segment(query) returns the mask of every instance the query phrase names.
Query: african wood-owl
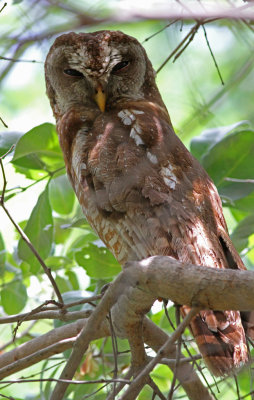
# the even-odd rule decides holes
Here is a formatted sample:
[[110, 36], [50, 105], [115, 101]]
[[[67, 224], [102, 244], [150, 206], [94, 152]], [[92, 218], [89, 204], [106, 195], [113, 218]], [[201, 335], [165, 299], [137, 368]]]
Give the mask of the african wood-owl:
[[[213, 183], [197, 160], [192, 156], [175, 134], [166, 108], [156, 85], [154, 71], [144, 49], [136, 39], [118, 31], [99, 31], [92, 33], [69, 33], [58, 37], [48, 53], [45, 66], [47, 92], [57, 124], [57, 130], [69, 178], [88, 221], [101, 239], [121, 264], [133, 260], [139, 260], [155, 255], [169, 255], [182, 262], [218, 268], [245, 268], [229, 237], [219, 196]], [[191, 322], [191, 329], [201, 352], [210, 370], [216, 375], [223, 375], [247, 361], [248, 357], [245, 334], [239, 311], [201, 311]], [[183, 313], [187, 312], [183, 306]]]

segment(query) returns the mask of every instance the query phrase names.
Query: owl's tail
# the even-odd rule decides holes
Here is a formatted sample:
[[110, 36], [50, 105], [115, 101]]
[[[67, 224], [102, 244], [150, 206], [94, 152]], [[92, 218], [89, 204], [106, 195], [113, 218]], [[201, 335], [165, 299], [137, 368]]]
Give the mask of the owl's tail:
[[[249, 360], [249, 356], [244, 329], [241, 321], [240, 312], [236, 311], [227, 311], [223, 312], [219, 311], [201, 311], [191, 322], [190, 327], [199, 349], [208, 368], [215, 376], [220, 376], [232, 374], [240, 367], [244, 365]], [[186, 313], [186, 309], [184, 306], [183, 309], [184, 314]]]

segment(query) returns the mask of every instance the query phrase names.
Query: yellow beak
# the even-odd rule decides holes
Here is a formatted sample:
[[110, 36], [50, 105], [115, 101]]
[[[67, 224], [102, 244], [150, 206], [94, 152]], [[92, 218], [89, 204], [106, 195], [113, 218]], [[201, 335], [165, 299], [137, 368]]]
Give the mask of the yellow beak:
[[103, 112], [105, 111], [106, 99], [106, 95], [101, 85], [100, 84], [97, 86], [96, 93], [94, 96], [94, 99], [98, 106], [101, 112]]

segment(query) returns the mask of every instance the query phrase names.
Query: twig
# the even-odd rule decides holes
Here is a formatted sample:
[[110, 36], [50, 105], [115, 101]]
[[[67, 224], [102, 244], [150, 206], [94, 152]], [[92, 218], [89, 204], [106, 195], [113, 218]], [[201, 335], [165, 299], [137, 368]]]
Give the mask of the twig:
[[202, 23], [202, 27], [204, 34], [207, 45], [213, 60], [217, 71], [222, 84], [223, 86], [224, 84], [224, 82], [218, 65], [216, 59], [212, 50], [208, 39], [206, 30], [204, 25]]
[[[114, 365], [113, 378], [116, 379], [117, 379], [118, 371], [118, 360], [117, 355], [118, 351], [117, 344], [117, 340], [114, 329], [111, 316], [111, 311], [109, 311], [109, 322], [111, 334], [112, 345], [114, 357]], [[116, 393], [115, 395], [116, 387], [116, 382], [114, 382], [113, 385], [113, 395], [115, 399]]]
[[149, 386], [153, 389], [154, 393], [154, 399], [156, 395], [162, 400], [167, 400], [166, 398], [160, 390], [159, 388], [153, 380], [151, 379], [150, 383], [149, 381]]
[[154, 37], [165, 30], [166, 29], [178, 21], [178, 19], [176, 19], [167, 24], [162, 28], [151, 35], [145, 39], [142, 43], [142, 44], [148, 41], [152, 38]]
[[6, 124], [2, 118], [0, 116], [0, 120], [4, 126], [4, 127], [8, 128], [7, 124]]
[[12, 400], [16, 400], [12, 397], [6, 396], [2, 394], [0, 394], [1, 397], [7, 399]]
[[198, 310], [197, 308], [192, 308], [186, 316], [182, 322], [171, 336], [166, 342], [160, 349], [157, 354], [137, 376], [132, 382], [124, 394], [121, 398], [121, 400], [127, 400], [135, 398], [142, 389], [146, 382], [147, 377], [154, 368], [160, 361], [170, 349], [183, 332], [186, 327], [190, 322], [193, 317], [197, 314]]
[[[176, 359], [174, 369], [174, 373], [173, 378], [168, 396], [168, 400], [172, 400], [173, 399], [174, 389], [175, 391], [176, 377], [177, 369], [179, 364], [181, 353], [182, 336], [180, 336], [177, 343], [177, 348]], [[176, 306], [176, 321], [178, 327], [180, 323], [180, 310], [179, 306]]]
[[156, 73], [157, 75], [161, 70], [167, 63], [177, 52], [183, 45], [187, 40], [189, 37], [193, 35], [193, 33], [195, 34], [199, 27], [201, 23], [202, 22], [197, 22], [191, 29], [188, 33], [182, 40], [178, 45], [170, 54], [160, 66], [157, 70]]
[[5, 350], [8, 346], [12, 345], [15, 339], [18, 340], [28, 335], [32, 335], [30, 333], [31, 328], [34, 326], [37, 321], [33, 321], [26, 330], [25, 330], [18, 336], [16, 336], [11, 340], [7, 342], [3, 345], [0, 348], [0, 353], [4, 351], [2, 350]]
[[43, 268], [51, 283], [60, 303], [62, 304], [64, 303], [61, 294], [55, 281], [51, 273], [51, 272], [50, 268], [48, 268], [33, 245], [28, 237], [18, 224], [15, 221], [12, 217], [5, 205], [4, 199], [7, 182], [4, 168], [3, 163], [3, 159], [12, 150], [14, 146], [13, 146], [1, 157], [0, 158], [0, 163], [3, 179], [3, 185], [2, 194], [0, 198], [0, 204], [8, 217], [22, 238], [26, 243], [37, 259]]
[[[217, 398], [211, 387], [211, 386], [208, 381], [200, 366], [197, 362], [196, 360], [201, 359], [202, 359], [202, 355], [197, 358], [193, 355], [191, 353], [188, 347], [185, 342], [185, 340], [183, 340], [183, 346], [189, 356], [190, 361], [191, 360], [198, 370], [203, 378], [207, 386], [214, 397], [215, 400], [217, 400]], [[169, 322], [171, 327], [175, 330], [175, 327], [171, 320], [166, 307], [166, 303], [164, 301], [164, 310], [167, 318]]]
[[4, 4], [0, 10], [0, 14], [3, 10], [7, 5], [7, 3], [4, 3]]
[[33, 60], [17, 59], [11, 58], [0, 56], [0, 60], [10, 61], [13, 62], [17, 62], [32, 63], [38, 63], [43, 64], [43, 62], [41, 61]]
[[65, 169], [65, 166], [61, 167], [56, 169], [57, 170], [51, 171], [46, 175], [39, 179], [33, 182], [27, 186], [23, 187], [17, 186], [9, 189], [7, 190], [6, 188], [6, 193], [7, 193], [11, 192], [15, 190], [16, 191], [15, 195], [17, 195], [24, 192], [29, 189], [35, 185], [36, 185], [42, 181], [48, 178], [52, 178], [54, 175], [60, 171]]
[[173, 60], [173, 64], [176, 61], [189, 45], [191, 43], [195, 36], [198, 31], [199, 27], [200, 27], [201, 23], [198, 21], [196, 25], [195, 25], [191, 31], [191, 35], [190, 35], [187, 43], [178, 51]]
[[100, 388], [93, 392], [89, 394], [84, 396], [83, 398], [82, 396], [82, 400], [83, 400], [93, 397], [93, 399], [95, 394], [96, 394], [109, 385], [109, 383], [106, 383], [106, 384], [100, 387]]
[[130, 384], [130, 381], [119, 378], [117, 379], [107, 379], [89, 380], [83, 381], [85, 380], [72, 380], [52, 378], [42, 378], [38, 379], [20, 379], [14, 380], [0, 381], [0, 385], [5, 384], [14, 383], [18, 383], [39, 382], [59, 382], [77, 385], [83, 384], [83, 385], [87, 384], [104, 383], [110, 383], [117, 382], [115, 383], [121, 382], [125, 384]]
[[[115, 398], [115, 396], [117, 396], [126, 384], [124, 382], [120, 382], [117, 386], [115, 390], [115, 393], [111, 392], [107, 397], [106, 400], [114, 400]], [[126, 378], [129, 382], [133, 375], [131, 367], [127, 372], [125, 376], [125, 380]]]
[[18, 314], [16, 315], [3, 318], [0, 319], [0, 324], [19, 322], [21, 318], [22, 319], [27, 322], [28, 321], [34, 320], [49, 319], [56, 319], [67, 322], [68, 321], [73, 321], [78, 319], [87, 318], [91, 315], [91, 310], [87, 310], [75, 311], [63, 313], [62, 310], [57, 311], [56, 309], [46, 308], [37, 313], [30, 313]]
[[233, 178], [225, 177], [224, 180], [227, 181], [241, 183], [254, 183], [254, 179], [241, 179]]
[[13, 331], [14, 336], [13, 340], [14, 342], [17, 332], [17, 331], [19, 327], [26, 319], [27, 318], [32, 317], [33, 315], [38, 313], [41, 312], [41, 311], [45, 305], [54, 303], [53, 304], [57, 305], [57, 307], [61, 309], [62, 304], [57, 302], [53, 300], [49, 300], [32, 310], [28, 313], [24, 317], [19, 319], [15, 328]]
[[236, 386], [236, 390], [238, 398], [238, 400], [240, 400], [240, 391], [237, 377], [238, 376], [234, 375], [235, 384]]

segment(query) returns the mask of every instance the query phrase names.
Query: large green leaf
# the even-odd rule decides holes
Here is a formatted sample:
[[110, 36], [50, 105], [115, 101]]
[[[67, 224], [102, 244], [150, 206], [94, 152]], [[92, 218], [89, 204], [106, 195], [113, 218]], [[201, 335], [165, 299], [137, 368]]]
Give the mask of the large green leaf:
[[67, 214], [71, 213], [74, 205], [75, 199], [75, 195], [73, 190], [66, 175], [60, 175], [55, 178], [50, 180], [49, 187], [49, 196], [51, 205], [54, 211], [55, 211], [59, 214]]
[[202, 159], [202, 164], [215, 183], [220, 193], [220, 195], [228, 199], [232, 206], [234, 205], [234, 201], [241, 199], [251, 193], [254, 189], [254, 184], [246, 180], [254, 179], [254, 170], [253, 166], [254, 150], [254, 131], [249, 130], [245, 130], [230, 134], [217, 143], [206, 153]]
[[254, 212], [254, 191], [247, 195], [247, 196], [235, 201], [234, 202], [232, 206], [237, 209], [242, 211], [245, 212], [253, 214]]
[[27, 299], [27, 294], [25, 285], [20, 281], [19, 280], [15, 280], [15, 281], [9, 283], [2, 289], [1, 294], [1, 299], [4, 310], [7, 314], [16, 314], [18, 313], [25, 307]]
[[250, 215], [239, 222], [239, 223], [233, 232], [231, 236], [231, 238], [234, 244], [239, 252], [248, 247], [248, 237], [254, 233], [254, 215]]
[[22, 133], [18, 132], [0, 132], [0, 156], [2, 156], [14, 145], [15, 145], [22, 135]]
[[[49, 255], [51, 250], [53, 238], [53, 223], [52, 212], [49, 200], [48, 191], [48, 185], [45, 189], [41, 194], [30, 216], [24, 231], [27, 235], [35, 248], [39, 253], [41, 257], [45, 260]], [[30, 264], [32, 272], [35, 273], [39, 271], [40, 265], [38, 261], [30, 249], [21, 237], [18, 244], [18, 254], [20, 258]]]
[[242, 129], [242, 125], [247, 125], [248, 121], [241, 121], [234, 124], [227, 126], [213, 128], [205, 130], [198, 136], [192, 139], [190, 145], [190, 149], [192, 153], [196, 158], [202, 162], [202, 160], [215, 144], [219, 142], [229, 133], [233, 131], [238, 131], [240, 126]]
[[75, 257], [77, 262], [80, 266], [84, 267], [88, 275], [91, 277], [99, 279], [104, 278], [115, 276], [117, 274], [121, 271], [121, 267], [117, 262], [114, 257], [109, 251], [109, 250], [103, 247], [98, 247], [94, 244], [90, 243], [83, 247], [81, 251], [76, 252]]
[[59, 144], [57, 135], [54, 124], [45, 123], [34, 128], [23, 135], [17, 143], [12, 161], [15, 166], [27, 169], [38, 169], [52, 171], [63, 166], [64, 163], [61, 150]]

